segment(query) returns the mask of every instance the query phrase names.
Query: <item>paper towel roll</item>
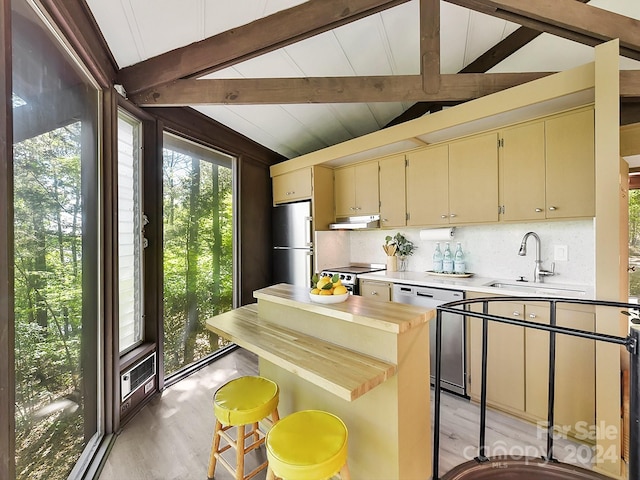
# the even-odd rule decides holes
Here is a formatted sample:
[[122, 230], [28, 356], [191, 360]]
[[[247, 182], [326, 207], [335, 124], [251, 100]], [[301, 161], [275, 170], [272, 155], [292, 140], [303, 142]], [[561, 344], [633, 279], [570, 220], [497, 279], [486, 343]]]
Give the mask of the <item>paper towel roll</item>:
[[455, 231], [455, 227], [448, 228], [440, 228], [424, 230], [420, 230], [420, 239], [430, 241], [444, 241], [452, 239]]

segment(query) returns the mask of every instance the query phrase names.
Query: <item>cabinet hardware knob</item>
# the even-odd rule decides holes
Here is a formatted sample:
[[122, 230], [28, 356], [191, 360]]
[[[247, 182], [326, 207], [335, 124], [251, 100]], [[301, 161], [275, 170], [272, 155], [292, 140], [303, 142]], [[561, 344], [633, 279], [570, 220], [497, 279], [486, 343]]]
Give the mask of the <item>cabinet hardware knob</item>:
[[384, 218], [383, 217], [382, 222], [388, 222], [388, 219]]
[[536, 314], [531, 313], [530, 315], [529, 313], [529, 318], [532, 318], [533, 319], [537, 317]]
[[513, 316], [520, 316], [520, 312], [516, 311], [514, 311], [513, 314]]
[[557, 207], [553, 206], [550, 206], [549, 209], [550, 211], [554, 211], [557, 210]]
[[378, 292], [376, 291], [371, 291], [371, 295], [378, 295]]
[[452, 218], [456, 217], [456, 214], [450, 214], [451, 219]]
[[543, 211], [541, 208], [537, 208], [536, 207], [535, 212], [539, 213]]
[[448, 216], [446, 215], [441, 215], [441, 218], [444, 219], [448, 218]]

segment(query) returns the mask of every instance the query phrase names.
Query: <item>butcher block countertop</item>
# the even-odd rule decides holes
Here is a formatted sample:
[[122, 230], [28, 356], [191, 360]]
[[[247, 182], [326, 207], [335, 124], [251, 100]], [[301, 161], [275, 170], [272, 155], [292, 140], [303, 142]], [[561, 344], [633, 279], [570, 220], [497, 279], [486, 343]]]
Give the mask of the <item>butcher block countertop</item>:
[[225, 313], [209, 319], [206, 323], [208, 329], [288, 371], [348, 401], [353, 401], [392, 376], [396, 374], [396, 365], [372, 357], [290, 329], [285, 328], [259, 318], [255, 305], [249, 305]]
[[425, 308], [392, 302], [378, 302], [358, 296], [350, 296], [345, 302], [334, 304], [322, 304], [311, 302], [309, 295], [309, 289], [285, 284], [278, 284], [254, 291], [254, 298], [293, 307], [298, 309], [320, 314], [376, 329], [398, 334], [406, 332], [416, 326], [424, 324], [435, 317], [435, 310], [425, 310]]

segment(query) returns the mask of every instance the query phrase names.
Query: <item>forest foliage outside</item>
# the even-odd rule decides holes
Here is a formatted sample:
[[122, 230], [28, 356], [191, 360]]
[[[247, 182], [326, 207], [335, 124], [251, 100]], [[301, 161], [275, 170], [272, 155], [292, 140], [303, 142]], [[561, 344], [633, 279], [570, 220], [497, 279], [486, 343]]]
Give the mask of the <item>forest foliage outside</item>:
[[16, 478], [25, 480], [66, 478], [84, 448], [84, 400], [81, 393], [82, 371], [81, 364], [83, 315], [82, 264], [83, 208], [81, 190], [80, 132], [82, 125], [78, 122], [14, 145], [15, 316], [16, 434]]
[[233, 306], [233, 229], [232, 172], [230, 158], [227, 166], [184, 150], [165, 148], [163, 153], [164, 233], [164, 365], [165, 377], [210, 354], [225, 345], [224, 341], [206, 329], [205, 322], [208, 317], [230, 310]]

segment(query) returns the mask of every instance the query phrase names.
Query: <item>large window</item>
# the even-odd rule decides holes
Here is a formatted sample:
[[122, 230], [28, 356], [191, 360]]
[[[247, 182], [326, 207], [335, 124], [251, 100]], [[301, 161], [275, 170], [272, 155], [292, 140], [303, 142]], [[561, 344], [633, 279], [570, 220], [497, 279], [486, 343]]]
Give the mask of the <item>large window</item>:
[[233, 233], [232, 158], [165, 132], [163, 158], [164, 273], [164, 374], [168, 376], [216, 351], [224, 345], [221, 339], [206, 329], [205, 322], [208, 317], [229, 310], [233, 307]]
[[99, 195], [97, 146], [98, 92], [26, 1], [14, 0], [12, 6], [14, 149], [14, 190], [15, 406], [15, 448], [16, 478], [21, 479], [64, 479], [71, 474], [82, 454], [100, 434], [99, 405], [99, 343], [102, 326], [100, 320], [98, 228], [99, 224]]
[[125, 112], [121, 110], [118, 116], [118, 236], [119, 324], [119, 349], [121, 354], [141, 343], [143, 339], [143, 294], [142, 281], [143, 217], [141, 209], [141, 169], [140, 154], [141, 122]]

